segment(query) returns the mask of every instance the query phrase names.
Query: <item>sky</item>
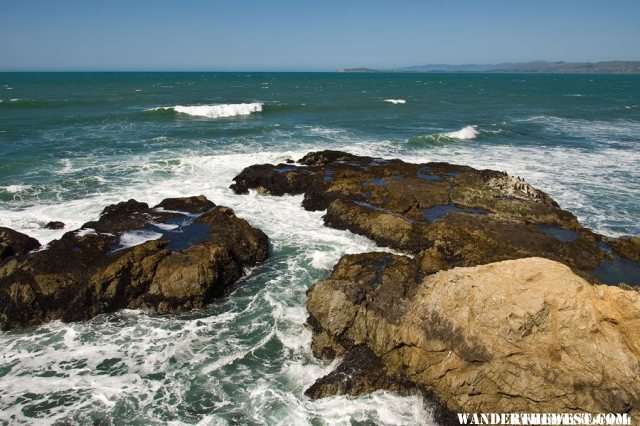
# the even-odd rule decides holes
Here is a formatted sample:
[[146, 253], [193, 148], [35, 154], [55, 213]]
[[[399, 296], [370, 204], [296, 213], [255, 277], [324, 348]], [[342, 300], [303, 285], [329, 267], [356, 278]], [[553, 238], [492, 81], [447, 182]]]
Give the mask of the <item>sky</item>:
[[252, 0], [153, 0], [101, 0], [0, 0], [0, 71], [55, 70], [96, 70], [291, 71], [331, 71], [337, 68], [362, 67], [385, 69], [412, 65], [523, 62], [535, 60], [564, 61], [640, 60], [640, 0], [515, 0], [369, 1], [301, 0], [262, 1]]

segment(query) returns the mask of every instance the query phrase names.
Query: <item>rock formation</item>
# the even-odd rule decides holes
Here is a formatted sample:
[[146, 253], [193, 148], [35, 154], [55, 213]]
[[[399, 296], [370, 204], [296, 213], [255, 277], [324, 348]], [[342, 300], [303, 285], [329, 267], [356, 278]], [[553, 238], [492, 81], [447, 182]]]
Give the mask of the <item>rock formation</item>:
[[[318, 282], [309, 290], [308, 307], [314, 329], [313, 350], [319, 356], [331, 357], [367, 347], [380, 362], [370, 362], [371, 369], [360, 366], [361, 374], [330, 375], [318, 381], [308, 392], [311, 396], [318, 397], [339, 393], [358, 393], [383, 388], [396, 389], [406, 383], [431, 390], [455, 412], [630, 412], [635, 417], [640, 411], [640, 292], [604, 285], [592, 285], [560, 263], [540, 258], [519, 259], [466, 268], [457, 268], [430, 275], [420, 282], [413, 280], [415, 266], [408, 257], [377, 253], [344, 257], [335, 268], [329, 279]], [[375, 274], [369, 265], [376, 265]]]
[[582, 226], [571, 212], [562, 209], [545, 193], [534, 188], [522, 179], [499, 172], [443, 163], [412, 164], [397, 160], [387, 160], [358, 156], [336, 151], [322, 151], [308, 154], [298, 161], [298, 166], [287, 164], [250, 166], [234, 178], [233, 190], [240, 194], [253, 190], [270, 195], [304, 194], [303, 206], [310, 210], [327, 210], [324, 219], [326, 225], [364, 235], [382, 245], [414, 254], [420, 265], [420, 273], [427, 274], [459, 266], [472, 266], [505, 260], [538, 256], [562, 262], [593, 282], [640, 284], [640, 239], [608, 239]]
[[35, 239], [23, 234], [8, 228], [0, 227], [0, 261], [13, 256], [22, 256], [32, 250], [34, 250], [40, 247], [40, 243]]
[[[231, 188], [239, 194], [252, 190], [269, 195], [304, 194], [303, 206], [310, 210], [326, 210], [325, 225], [362, 234], [381, 244], [410, 254], [370, 253], [343, 256], [328, 279], [316, 283], [308, 292], [309, 325], [313, 331], [312, 351], [321, 358], [343, 358], [339, 367], [306, 390], [312, 399], [337, 394], [357, 394], [383, 388], [402, 393], [420, 391], [435, 404], [438, 422], [453, 424], [451, 412], [640, 412], [640, 339], [640, 293], [626, 285], [640, 285], [640, 238], [608, 238], [583, 227], [572, 213], [560, 208], [555, 201], [520, 178], [495, 171], [441, 163], [416, 164], [358, 156], [335, 151], [309, 153], [296, 164], [254, 165], [240, 172]], [[621, 284], [616, 287], [597, 284]]]
[[51, 221], [44, 225], [45, 230], [46, 229], [51, 229], [53, 230], [62, 229], [66, 226], [65, 225], [63, 222], [57, 221]]
[[0, 327], [8, 329], [32, 325], [56, 319], [67, 321], [85, 320], [99, 314], [125, 308], [152, 310], [161, 313], [176, 312], [201, 307], [213, 298], [223, 295], [243, 274], [243, 269], [265, 260], [268, 256], [269, 244], [267, 236], [234, 214], [233, 210], [213, 203], [203, 196], [165, 200], [153, 208], [144, 203], [133, 200], [106, 207], [97, 221], [86, 223], [81, 229], [64, 234], [62, 238], [51, 242], [46, 249], [31, 253], [26, 251], [39, 247], [37, 241], [10, 230], [1, 229], [0, 234], [3, 260], [0, 264]]

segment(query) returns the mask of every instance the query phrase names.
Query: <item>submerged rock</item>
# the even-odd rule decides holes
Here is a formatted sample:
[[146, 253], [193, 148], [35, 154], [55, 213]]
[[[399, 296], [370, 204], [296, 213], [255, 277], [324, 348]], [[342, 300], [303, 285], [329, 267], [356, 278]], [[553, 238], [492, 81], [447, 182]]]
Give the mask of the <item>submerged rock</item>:
[[[419, 281], [414, 279], [411, 259], [407, 257], [379, 253], [343, 257], [328, 279], [318, 282], [309, 290], [308, 307], [314, 332], [312, 349], [317, 356], [347, 355], [366, 346], [372, 353], [371, 369], [361, 366], [357, 380], [367, 392], [376, 389], [421, 386], [431, 390], [455, 412], [629, 412], [633, 415], [640, 414], [640, 345], [640, 292], [610, 286], [592, 285], [560, 263], [540, 258], [522, 259], [439, 272]], [[308, 392], [313, 396], [352, 393], [353, 386], [335, 386], [331, 374], [317, 382]]]
[[144, 203], [133, 200], [106, 207], [97, 221], [86, 223], [81, 229], [64, 234], [62, 238], [51, 242], [45, 250], [27, 254], [21, 249], [0, 263], [0, 326], [5, 330], [57, 319], [72, 321], [88, 319], [98, 314], [124, 308], [147, 309], [161, 313], [176, 312], [202, 307], [211, 299], [225, 294], [233, 283], [243, 275], [243, 269], [268, 258], [269, 244], [267, 236], [261, 231], [252, 227], [243, 219], [236, 217], [232, 209], [218, 206], [202, 196], [165, 200], [153, 208]]
[[63, 222], [57, 221], [51, 221], [44, 225], [44, 228], [47, 229], [57, 230], [58, 229], [62, 229], [66, 226], [65, 225]]
[[615, 239], [609, 238], [605, 240], [618, 253], [625, 258], [635, 262], [640, 262], [640, 237], [634, 236], [630, 236], [628, 237], [623, 237]]

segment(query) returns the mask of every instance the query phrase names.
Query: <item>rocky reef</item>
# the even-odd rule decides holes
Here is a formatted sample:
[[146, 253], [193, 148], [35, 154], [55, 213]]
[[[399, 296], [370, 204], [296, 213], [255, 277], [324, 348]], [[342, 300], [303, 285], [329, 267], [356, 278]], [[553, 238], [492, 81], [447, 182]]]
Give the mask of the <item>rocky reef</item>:
[[324, 219], [326, 225], [338, 229], [346, 229], [373, 239], [377, 244], [414, 254], [419, 267], [419, 273], [425, 275], [459, 266], [472, 266], [505, 260], [538, 256], [564, 263], [592, 282], [640, 284], [640, 267], [637, 262], [640, 251], [640, 239], [611, 239], [595, 233], [580, 224], [574, 214], [561, 208], [545, 193], [534, 188], [523, 179], [492, 170], [477, 170], [470, 167], [443, 163], [412, 164], [401, 161], [358, 156], [338, 151], [322, 151], [308, 154], [298, 161], [298, 165], [289, 164], [249, 166], [234, 178], [235, 183], [230, 187], [239, 195], [251, 190], [270, 195], [304, 194], [303, 207], [309, 210], [327, 210]]
[[640, 294], [629, 286], [640, 285], [640, 238], [608, 238], [582, 226], [572, 213], [562, 209], [553, 199], [524, 180], [504, 173], [445, 163], [412, 164], [401, 161], [357, 156], [337, 151], [310, 152], [295, 164], [255, 165], [242, 170], [231, 187], [238, 195], [253, 190], [265, 195], [304, 194], [303, 207], [310, 210], [326, 210], [325, 225], [367, 236], [379, 245], [405, 252], [407, 257], [383, 252], [343, 256], [328, 279], [316, 283], [308, 292], [309, 325], [313, 331], [313, 352], [323, 358], [343, 357], [337, 370], [318, 380], [306, 393], [314, 398], [337, 394], [357, 394], [383, 388], [402, 393], [420, 390], [433, 401], [445, 424], [451, 411], [486, 412], [548, 411], [639, 412], [640, 390], [634, 378], [640, 377], [640, 354]]
[[85, 320], [99, 314], [125, 308], [150, 310], [160, 313], [176, 312], [202, 307], [213, 298], [224, 295], [243, 274], [243, 270], [267, 259], [269, 251], [268, 237], [243, 219], [237, 217], [231, 209], [217, 205], [202, 196], [166, 199], [155, 207], [133, 200], [106, 207], [98, 220], [84, 224], [81, 229], [65, 233], [61, 239], [51, 242], [44, 250], [29, 252], [41, 246], [36, 240], [11, 230], [0, 228], [0, 327], [5, 330], [37, 324], [56, 319], [67, 321]]

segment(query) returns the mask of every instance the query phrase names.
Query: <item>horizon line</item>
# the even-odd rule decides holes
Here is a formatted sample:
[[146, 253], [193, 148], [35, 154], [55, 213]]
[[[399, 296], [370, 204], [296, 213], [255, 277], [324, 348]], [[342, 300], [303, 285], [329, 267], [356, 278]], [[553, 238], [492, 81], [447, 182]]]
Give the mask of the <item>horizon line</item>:
[[[349, 69], [351, 73], [358, 73], [358, 69], [370, 71], [396, 73], [416, 72], [409, 70], [413, 68], [440, 66], [454, 67], [477, 66], [522, 65], [539, 63], [554, 64], [594, 64], [617, 62], [623, 62], [640, 63], [640, 59], [625, 60], [621, 59], [590, 61], [572, 61], [560, 60], [554, 61], [537, 59], [528, 61], [514, 62], [505, 61], [493, 63], [466, 62], [462, 63], [431, 63], [416, 65], [405, 65], [393, 67], [378, 68], [365, 66], [338, 67], [314, 69], [213, 69], [209, 68], [201, 69], [195, 68], [191, 69], [151, 68], [118, 68], [114, 69], [96, 68], [18, 68], [14, 69], [6, 68], [0, 68], [0, 73], [36, 73], [40, 72], [53, 73], [93, 73], [156, 72], [176, 73], [183, 72], [196, 73], [200, 72], [213, 73], [240, 73], [244, 72], [253, 73], [331, 73]], [[483, 71], [479, 70], [475, 71], [455, 70], [436, 70], [418, 71], [417, 72], [447, 73], [455, 73], [459, 72], [466, 73], [490, 73], [496, 71], [492, 70]], [[512, 71], [515, 73], [522, 73], [526, 71]], [[533, 71], [530, 73], [542, 73], [541, 71]], [[545, 71], [544, 73], [553, 73], [553, 71]], [[564, 74], [572, 72], [559, 71]], [[506, 69], [503, 73], [512, 72]]]

